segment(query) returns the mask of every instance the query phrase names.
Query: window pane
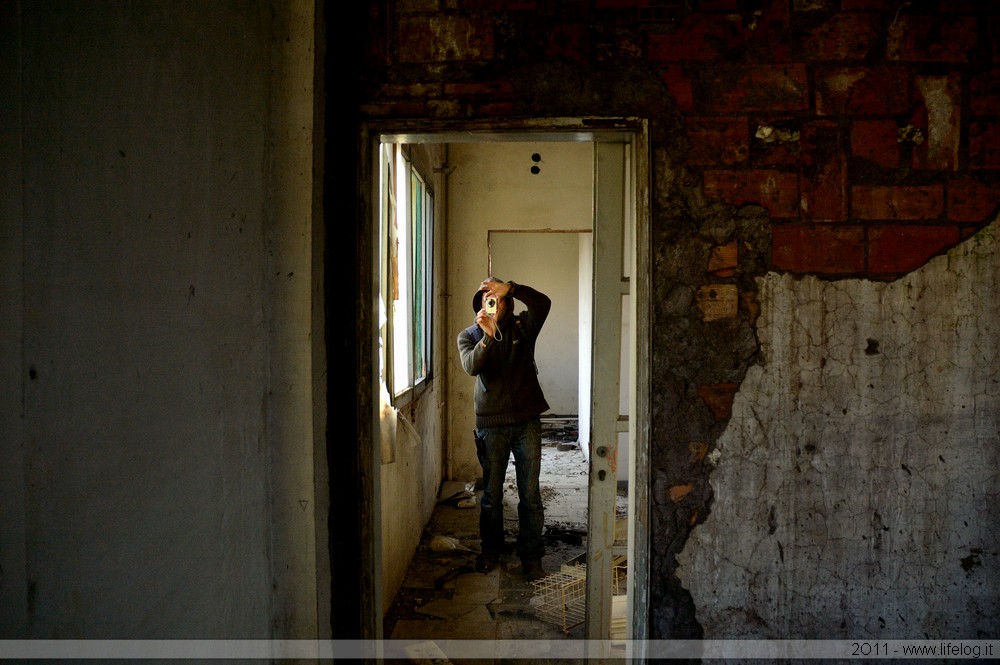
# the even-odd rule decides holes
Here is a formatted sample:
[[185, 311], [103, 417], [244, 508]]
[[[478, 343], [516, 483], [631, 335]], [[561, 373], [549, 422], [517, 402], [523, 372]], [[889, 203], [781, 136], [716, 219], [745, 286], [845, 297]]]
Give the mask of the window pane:
[[413, 333], [413, 376], [416, 382], [425, 377], [425, 370], [423, 350], [425, 333], [424, 324], [424, 306], [425, 298], [423, 273], [424, 265], [424, 185], [414, 171], [411, 178], [411, 187], [413, 242], [411, 246], [413, 261], [412, 283], [414, 287], [412, 319]]
[[411, 243], [410, 206], [406, 205], [408, 198], [408, 189], [410, 169], [401, 152], [397, 151], [396, 171], [397, 175], [396, 190], [397, 200], [403, 204], [397, 206], [394, 223], [396, 234], [395, 242], [392, 248], [395, 252], [396, 284], [392, 308], [393, 330], [393, 394], [398, 395], [411, 385], [410, 360], [411, 314], [411, 258], [409, 249]]
[[383, 149], [383, 184], [380, 222], [381, 292], [385, 305], [385, 325], [382, 338], [386, 385], [394, 398], [401, 396], [429, 376], [431, 365], [431, 338], [433, 230], [433, 196], [414, 166], [407, 159], [397, 144], [384, 144]]

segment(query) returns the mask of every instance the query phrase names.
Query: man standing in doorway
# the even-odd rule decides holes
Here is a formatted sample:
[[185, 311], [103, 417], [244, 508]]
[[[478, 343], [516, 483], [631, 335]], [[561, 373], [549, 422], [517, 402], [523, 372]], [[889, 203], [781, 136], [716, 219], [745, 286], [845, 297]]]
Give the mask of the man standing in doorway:
[[[481, 283], [473, 298], [473, 309], [476, 313], [475, 323], [459, 333], [457, 341], [464, 371], [476, 378], [474, 403], [476, 418], [475, 439], [478, 459], [482, 467], [484, 488], [480, 514], [481, 551], [476, 562], [477, 571], [488, 572], [497, 566], [501, 554], [507, 549], [503, 525], [503, 490], [509, 458], [513, 453], [519, 501], [518, 506], [519, 529], [515, 546], [524, 576], [531, 581], [545, 576], [540, 562], [545, 551], [542, 540], [543, 512], [539, 483], [541, 460], [541, 432], [540, 417], [549, 407], [538, 381], [534, 355], [535, 342], [550, 310], [551, 300], [544, 294], [528, 286], [489, 277]], [[524, 312], [514, 314], [514, 298], [526, 305]]]

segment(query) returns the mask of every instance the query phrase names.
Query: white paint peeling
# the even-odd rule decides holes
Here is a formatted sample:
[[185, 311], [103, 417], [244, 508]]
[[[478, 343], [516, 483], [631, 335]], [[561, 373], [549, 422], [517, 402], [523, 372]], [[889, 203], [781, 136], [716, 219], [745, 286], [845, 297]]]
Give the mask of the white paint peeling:
[[692, 593], [706, 638], [885, 638], [942, 639], [994, 637], [1000, 609], [997, 569], [1000, 564], [1000, 350], [1000, 222], [904, 278], [891, 283], [848, 280], [834, 282], [770, 274], [760, 280], [758, 333], [765, 361], [749, 371], [734, 402], [732, 420], [717, 445], [718, 465], [711, 478], [715, 497], [707, 522], [696, 528], [679, 559], [678, 575]]

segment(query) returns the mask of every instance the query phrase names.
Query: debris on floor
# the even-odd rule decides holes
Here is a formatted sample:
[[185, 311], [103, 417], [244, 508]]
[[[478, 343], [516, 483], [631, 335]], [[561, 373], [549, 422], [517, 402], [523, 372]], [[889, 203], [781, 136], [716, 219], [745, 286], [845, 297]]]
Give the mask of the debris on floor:
[[457, 538], [450, 536], [434, 535], [429, 544], [431, 550], [440, 552], [461, 550], [462, 551], [472, 551], [464, 545]]
[[[521, 575], [521, 564], [513, 548], [518, 528], [516, 480], [512, 462], [505, 480], [504, 523], [507, 540], [513, 551], [502, 555], [499, 566], [487, 573], [476, 572], [475, 561], [480, 548], [478, 503], [482, 490], [482, 479], [444, 481], [438, 493], [437, 504], [405, 577], [384, 618], [383, 630], [394, 640], [473, 639], [582, 639], [585, 626], [579, 615], [585, 607], [585, 563], [587, 550], [588, 462], [579, 447], [576, 418], [543, 418], [542, 468], [539, 482], [545, 511], [543, 569], [549, 574], [533, 583]], [[617, 597], [627, 586], [624, 561], [615, 561], [611, 637], [624, 633], [624, 598]], [[627, 492], [619, 488], [614, 535], [617, 549], [627, 534]], [[428, 650], [417, 649], [410, 657], [413, 662], [448, 665], [440, 652], [435, 653], [433, 640], [427, 642]], [[553, 604], [549, 620], [539, 612], [553, 594], [568, 594], [565, 606]], [[555, 576], [574, 575], [565, 589], [561, 589]], [[476, 507], [459, 509], [464, 501]], [[539, 590], [538, 582], [549, 585]]]
[[457, 505], [470, 499], [475, 499], [476, 481], [470, 481], [466, 482], [458, 481], [444, 481], [439, 492], [437, 503], [438, 505], [445, 504]]

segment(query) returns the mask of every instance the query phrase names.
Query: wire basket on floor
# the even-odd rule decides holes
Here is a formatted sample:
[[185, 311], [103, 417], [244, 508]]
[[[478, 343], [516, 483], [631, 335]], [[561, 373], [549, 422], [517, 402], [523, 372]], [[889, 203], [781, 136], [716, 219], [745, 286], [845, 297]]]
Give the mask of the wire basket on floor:
[[586, 570], [585, 565], [562, 565], [560, 572], [551, 574], [532, 582], [535, 589], [535, 595], [541, 602], [536, 608], [536, 614], [540, 619], [560, 626], [564, 633], [568, 634], [571, 629], [585, 620]]

